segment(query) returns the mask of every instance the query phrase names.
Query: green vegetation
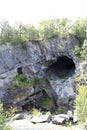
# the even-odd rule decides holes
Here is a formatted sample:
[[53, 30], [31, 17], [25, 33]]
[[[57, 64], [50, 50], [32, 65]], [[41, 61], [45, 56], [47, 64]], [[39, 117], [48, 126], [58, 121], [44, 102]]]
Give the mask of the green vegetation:
[[38, 84], [42, 87], [41, 88], [45, 90], [46, 88], [47, 90], [47, 83], [44, 77], [43, 76], [41, 77], [35, 77], [33, 80], [33, 85], [34, 87], [36, 83], [40, 83]]
[[79, 45], [76, 45], [75, 48], [75, 55], [79, 58], [85, 60], [87, 60], [87, 44], [86, 35], [87, 37], [86, 31], [87, 17], [85, 18], [79, 18], [75, 21], [73, 22], [68, 19], [63, 17], [64, 18], [58, 19], [54, 19], [44, 20], [40, 22], [38, 27], [37, 28], [30, 24], [24, 25], [24, 24], [20, 22], [21, 23], [16, 23], [14, 27], [11, 26], [8, 21], [6, 21], [0, 22], [0, 45], [4, 44], [8, 42], [12, 44], [20, 45], [24, 50], [26, 47], [25, 43], [30, 40], [31, 41], [43, 40], [46, 41], [53, 38], [59, 37], [64, 39], [68, 39], [66, 38], [73, 36], [79, 41]]
[[21, 75], [17, 75], [14, 79], [15, 83], [16, 81], [15, 87], [18, 88], [28, 87], [32, 87], [35, 86], [35, 85], [37, 82], [41, 85], [42, 89], [46, 89], [47, 88], [47, 84], [44, 77], [38, 77], [40, 78], [36, 77], [33, 79], [30, 78], [23, 74], [19, 74]]
[[76, 56], [82, 60], [87, 60], [87, 40], [86, 38], [81, 46], [77, 45], [75, 46], [75, 50], [74, 51]]
[[67, 112], [66, 109], [62, 108], [56, 108], [55, 111], [52, 112], [53, 115], [60, 114], [65, 114]]
[[81, 57], [81, 53], [80, 55], [81, 49], [79, 45], [76, 45], [74, 51], [75, 55], [79, 58]]
[[86, 30], [87, 18], [79, 18], [72, 24], [71, 33], [72, 34], [78, 39], [81, 44], [83, 44], [83, 43], [86, 38]]
[[79, 84], [76, 85], [80, 84], [81, 80], [82, 78], [83, 80], [83, 76], [84, 75], [80, 74], [76, 76], [75, 81], [75, 82]]
[[29, 80], [26, 75], [22, 74], [18, 75], [14, 78], [15, 83], [16, 81], [15, 87], [18, 88], [28, 87], [32, 87], [33, 86], [33, 82], [30, 78]]
[[38, 110], [39, 109], [34, 108], [33, 107], [32, 114], [35, 116], [39, 116], [43, 114]]
[[87, 86], [82, 86], [84, 85], [78, 87], [78, 95], [75, 101], [75, 107], [77, 116], [79, 121], [82, 122], [86, 121], [87, 117]]
[[14, 117], [16, 112], [17, 112], [17, 109], [13, 107], [10, 107], [8, 111], [7, 110], [5, 114], [6, 118], [8, 118], [10, 120]]
[[8, 21], [6, 21], [0, 22], [0, 44], [5, 44], [6, 42], [10, 42], [12, 44], [18, 44], [23, 46], [21, 47], [25, 47], [24, 44], [26, 41], [31, 40], [47, 40], [52, 38], [59, 37], [66, 39], [71, 36], [75, 36], [80, 42], [80, 44], [84, 44], [83, 43], [86, 38], [86, 28], [87, 18], [79, 18], [75, 21], [73, 22], [68, 19], [63, 17], [64, 18], [58, 19], [54, 19], [44, 20], [40, 22], [38, 27], [36, 29], [33, 25], [29, 24], [25, 25], [24, 24], [20, 22], [21, 23], [16, 23], [14, 27], [11, 26]]
[[45, 97], [47, 98], [42, 99], [40, 103], [42, 103], [40, 104], [47, 108], [50, 108], [51, 104], [51, 99], [49, 97]]
[[1, 102], [0, 103], [0, 130], [12, 130], [7, 124], [6, 117], [3, 111], [3, 106]]
[[84, 42], [82, 46], [81, 52], [79, 53], [81, 53], [81, 57], [83, 60], [87, 60], [87, 40], [84, 40]]
[[38, 79], [41, 85], [44, 90], [47, 88], [47, 84], [45, 78], [43, 77], [41, 77]]

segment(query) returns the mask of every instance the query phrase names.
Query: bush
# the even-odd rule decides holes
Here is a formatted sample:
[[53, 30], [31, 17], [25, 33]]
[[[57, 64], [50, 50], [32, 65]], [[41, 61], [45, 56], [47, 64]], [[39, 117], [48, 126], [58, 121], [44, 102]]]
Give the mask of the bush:
[[5, 124], [7, 124], [6, 119], [6, 117], [4, 113], [3, 112], [3, 106], [1, 102], [0, 103], [0, 130], [13, 130], [7, 125]]
[[54, 115], [61, 114], [65, 114], [67, 112], [66, 109], [62, 108], [57, 108], [51, 113]]
[[18, 88], [29, 87], [33, 86], [33, 82], [32, 79], [28, 79], [26, 75], [22, 74], [18, 75], [14, 78], [14, 80], [16, 83], [15, 87]]
[[87, 60], [87, 40], [84, 40], [84, 42], [82, 46], [82, 49], [80, 53], [81, 53], [81, 57], [83, 60]]
[[80, 58], [80, 54], [81, 48], [77, 45], [76, 44], [74, 52], [77, 57]]
[[40, 103], [41, 103], [41, 105], [47, 108], [50, 108], [51, 104], [51, 99], [49, 97], [45, 97], [47, 98], [42, 99]]
[[39, 109], [34, 108], [33, 107], [32, 114], [35, 116], [39, 116], [43, 114], [38, 110]]
[[17, 109], [11, 106], [8, 111], [7, 110], [5, 116], [6, 114], [6, 118], [8, 118], [10, 120], [14, 117], [16, 112], [17, 112]]
[[84, 122], [86, 120], [87, 116], [87, 87], [85, 86], [79, 86], [78, 90], [78, 94], [76, 98], [75, 103], [76, 114], [78, 118], [78, 119], [80, 122]]

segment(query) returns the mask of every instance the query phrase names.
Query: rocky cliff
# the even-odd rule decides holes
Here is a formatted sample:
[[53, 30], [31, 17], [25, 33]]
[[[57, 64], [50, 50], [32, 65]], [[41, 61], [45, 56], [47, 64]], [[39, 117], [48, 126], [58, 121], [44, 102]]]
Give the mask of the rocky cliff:
[[[55, 98], [56, 105], [59, 106], [63, 106], [68, 104], [68, 106], [72, 103], [71, 100], [75, 97], [75, 93], [74, 76], [76, 74], [79, 72], [79, 63], [77, 59], [74, 54], [74, 48], [77, 43], [78, 45], [78, 41], [73, 37], [72, 37], [66, 40], [58, 38], [49, 40], [50, 41], [30, 41], [25, 44], [26, 45], [26, 49], [24, 49], [17, 45], [11, 45], [8, 43], [0, 47], [0, 99], [1, 99], [7, 102], [7, 97], [6, 96], [8, 87], [11, 86], [12, 86], [12, 81], [15, 76], [21, 73], [23, 73], [30, 77], [37, 77], [44, 76], [51, 86], [47, 88], [47, 90], [48, 94], [50, 90], [52, 96], [53, 93], [53, 98]], [[8, 100], [12, 99], [11, 96]], [[8, 93], [8, 98], [9, 96], [9, 91]]]

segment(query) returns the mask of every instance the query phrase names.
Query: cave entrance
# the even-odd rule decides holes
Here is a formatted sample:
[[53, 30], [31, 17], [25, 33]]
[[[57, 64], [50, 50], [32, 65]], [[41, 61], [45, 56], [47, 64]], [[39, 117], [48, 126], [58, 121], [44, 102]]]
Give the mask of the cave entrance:
[[17, 68], [17, 71], [18, 75], [23, 74], [22, 69], [22, 67], [18, 67], [20, 68]]
[[47, 74], [48, 78], [52, 78], [53, 76], [53, 79], [56, 78], [54, 79], [58, 78], [56, 79], [61, 78], [66, 78], [72, 76], [74, 73], [75, 75], [75, 62], [74, 64], [73, 60], [66, 56], [62, 56], [58, 58], [56, 62], [49, 66], [46, 72], [46, 76]]

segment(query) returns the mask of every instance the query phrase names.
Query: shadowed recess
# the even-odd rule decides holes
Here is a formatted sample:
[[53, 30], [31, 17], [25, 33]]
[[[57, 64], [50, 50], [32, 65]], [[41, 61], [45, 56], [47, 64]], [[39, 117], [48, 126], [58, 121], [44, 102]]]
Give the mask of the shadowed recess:
[[63, 57], [59, 57], [56, 62], [49, 66], [46, 72], [46, 75], [50, 77], [54, 77], [57, 78], [55, 77], [63, 78], [71, 76], [75, 73], [75, 62], [74, 64], [73, 60], [66, 56], [61, 56]]

